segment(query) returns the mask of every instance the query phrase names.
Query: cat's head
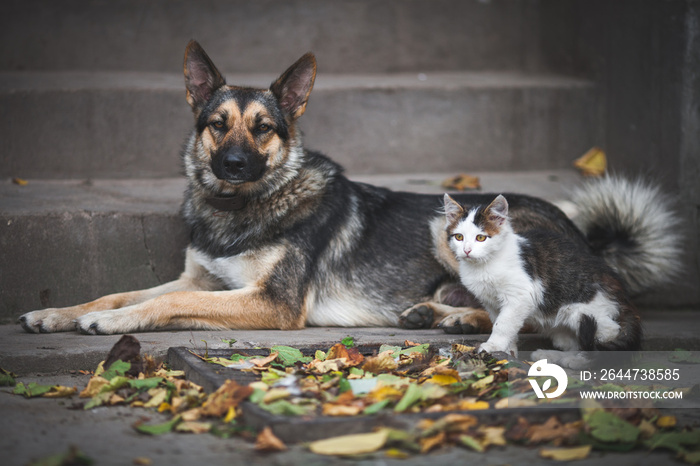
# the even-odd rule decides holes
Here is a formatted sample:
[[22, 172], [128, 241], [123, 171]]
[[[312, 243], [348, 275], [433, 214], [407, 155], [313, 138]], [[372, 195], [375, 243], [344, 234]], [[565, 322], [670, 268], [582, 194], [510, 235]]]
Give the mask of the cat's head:
[[499, 250], [504, 240], [504, 235], [508, 230], [508, 203], [503, 195], [499, 195], [487, 206], [478, 206], [468, 210], [445, 193], [444, 198], [446, 221], [446, 229], [450, 247], [458, 259], [462, 260], [483, 261], [487, 260], [495, 251]]

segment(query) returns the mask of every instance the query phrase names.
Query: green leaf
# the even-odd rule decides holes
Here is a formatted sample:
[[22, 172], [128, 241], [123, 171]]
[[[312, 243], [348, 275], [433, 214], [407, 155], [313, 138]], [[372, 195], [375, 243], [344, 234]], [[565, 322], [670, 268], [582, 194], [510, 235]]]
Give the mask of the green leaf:
[[113, 393], [110, 391], [105, 391], [107, 392], [102, 392], [92, 397], [84, 406], [84, 410], [88, 410], [101, 405], [109, 401]]
[[225, 343], [228, 343], [229, 347], [232, 347], [237, 341], [237, 340], [233, 338], [229, 339], [222, 338], [221, 341]]
[[324, 352], [320, 350], [317, 350], [315, 353], [315, 358], [321, 361], [325, 361], [327, 354]]
[[118, 360], [113, 363], [110, 366], [101, 376], [106, 379], [109, 380], [117, 376], [124, 376], [131, 367], [131, 363]]
[[81, 465], [91, 465], [95, 462], [91, 458], [87, 456], [75, 446], [71, 446], [67, 452], [56, 454], [28, 463], [31, 466], [56, 466], [73, 465], [77, 466]]
[[287, 346], [275, 346], [271, 348], [271, 352], [277, 352], [278, 356], [277, 358], [281, 364], [287, 367], [292, 366], [298, 362], [306, 363], [310, 362], [314, 358], [303, 356], [300, 350]]
[[381, 401], [380, 401], [368, 406], [363, 410], [363, 414], [368, 415], [375, 414], [383, 409], [392, 402], [391, 401], [390, 399], [385, 399]]
[[461, 444], [473, 450], [481, 453], [485, 451], [484, 447], [473, 437], [468, 435], [460, 435], [459, 440]]
[[151, 435], [159, 435], [165, 433], [170, 432], [174, 429], [177, 424], [181, 422], [181, 416], [177, 416], [169, 421], [164, 423], [152, 425], [143, 425], [143, 424], [135, 426], [136, 430], [141, 433]]
[[350, 336], [347, 336], [341, 340], [341, 343], [347, 347], [348, 348], [353, 347], [355, 346], [354, 337]]
[[606, 411], [594, 411], [586, 421], [590, 428], [590, 433], [592, 437], [602, 442], [611, 443], [619, 443], [628, 444], [636, 442], [640, 432], [638, 428], [628, 422], [621, 419], [614, 414]]
[[406, 410], [416, 403], [421, 400], [421, 391], [420, 387], [416, 384], [410, 384], [404, 395], [394, 408], [394, 412], [402, 412]]
[[16, 383], [15, 379], [17, 375], [9, 371], [0, 368], [0, 386], [14, 386]]
[[150, 389], [155, 388], [164, 380], [162, 377], [152, 377], [149, 378], [137, 380], [132, 379], [128, 381], [129, 386], [138, 390], [146, 390]]
[[27, 398], [38, 397], [48, 392], [52, 389], [53, 385], [40, 385], [33, 382], [26, 385], [21, 382], [15, 386], [12, 393], [18, 395], [22, 395]]
[[644, 442], [644, 445], [651, 450], [659, 448], [667, 449], [677, 452], [685, 452], [685, 447], [700, 446], [700, 430], [690, 430], [692, 431], [674, 432], [658, 432]]
[[682, 454], [682, 458], [686, 463], [693, 464], [700, 464], [700, 451], [696, 451], [692, 452], [684, 453]]
[[258, 405], [265, 410], [276, 415], [297, 416], [301, 416], [309, 414], [315, 409], [314, 406], [308, 405], [295, 405], [286, 400], [278, 400], [268, 404], [262, 403]]
[[339, 393], [342, 393], [353, 390], [350, 383], [345, 377], [341, 377], [339, 381]]

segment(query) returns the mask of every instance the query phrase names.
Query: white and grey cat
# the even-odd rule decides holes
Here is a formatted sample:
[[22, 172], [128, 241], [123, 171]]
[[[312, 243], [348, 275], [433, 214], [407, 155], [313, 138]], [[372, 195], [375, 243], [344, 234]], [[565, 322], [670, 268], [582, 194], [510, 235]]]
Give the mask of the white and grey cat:
[[[575, 244], [561, 235], [549, 231], [537, 230], [516, 233], [510, 225], [507, 199], [501, 194], [489, 204], [465, 208], [445, 193], [446, 228], [449, 246], [458, 259], [460, 279], [465, 287], [476, 296], [488, 312], [493, 324], [492, 334], [480, 349], [487, 352], [503, 351], [517, 356], [517, 335], [525, 323], [529, 324], [551, 339], [554, 347], [563, 351], [638, 350], [641, 345], [642, 329], [637, 311], [625, 292], [622, 284], [610, 267], [581, 244]], [[548, 358], [552, 362], [574, 367], [585, 362], [586, 358], [573, 353], [540, 350], [533, 354], [534, 359]]]

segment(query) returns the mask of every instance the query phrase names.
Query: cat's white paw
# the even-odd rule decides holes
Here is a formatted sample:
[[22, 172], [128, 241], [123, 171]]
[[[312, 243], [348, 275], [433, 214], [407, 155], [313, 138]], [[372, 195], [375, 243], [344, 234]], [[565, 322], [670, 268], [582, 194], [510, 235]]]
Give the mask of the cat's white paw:
[[481, 352], [486, 352], [490, 353], [501, 352], [517, 357], [518, 353], [517, 346], [514, 344], [501, 344], [488, 341], [480, 344], [478, 351]]

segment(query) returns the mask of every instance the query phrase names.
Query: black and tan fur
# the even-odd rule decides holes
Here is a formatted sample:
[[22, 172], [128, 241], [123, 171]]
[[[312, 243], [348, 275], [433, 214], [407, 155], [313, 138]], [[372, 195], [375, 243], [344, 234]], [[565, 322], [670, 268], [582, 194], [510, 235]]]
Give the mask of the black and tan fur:
[[[30, 312], [19, 319], [28, 332], [51, 332], [73, 330], [96, 335], [165, 329], [299, 329], [306, 325], [363, 326], [402, 325], [408, 327], [431, 327], [447, 314], [460, 313], [459, 325], [449, 331], [488, 332], [491, 325], [486, 312], [466, 307], [475, 302], [459, 285], [456, 269], [442, 243], [441, 196], [401, 193], [347, 180], [341, 167], [321, 154], [304, 149], [297, 121], [304, 112], [315, 80], [316, 62], [313, 54], [304, 55], [267, 89], [229, 86], [199, 44], [193, 41], [187, 47], [184, 66], [187, 100], [194, 112], [195, 126], [183, 152], [188, 185], [183, 205], [183, 216], [192, 233], [184, 271], [179, 279], [151, 289], [110, 295], [79, 306]], [[512, 221], [516, 229], [542, 228], [554, 231], [588, 247], [584, 236], [560, 210], [543, 200], [510, 194]], [[464, 204], [483, 203], [489, 195], [468, 195], [455, 197]]]

